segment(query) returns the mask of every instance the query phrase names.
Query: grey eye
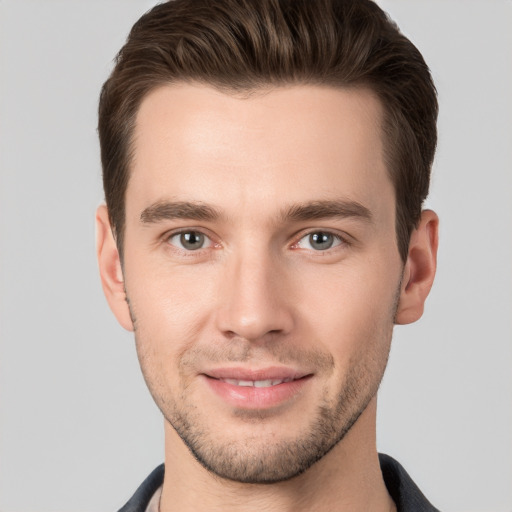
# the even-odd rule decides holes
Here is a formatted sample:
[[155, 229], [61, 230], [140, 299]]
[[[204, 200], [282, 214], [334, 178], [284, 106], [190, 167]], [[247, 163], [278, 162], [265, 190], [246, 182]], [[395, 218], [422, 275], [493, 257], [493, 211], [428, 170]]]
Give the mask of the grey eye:
[[209, 246], [210, 242], [209, 238], [202, 233], [198, 231], [186, 231], [175, 234], [169, 238], [169, 243], [181, 249], [184, 249], [188, 251], [193, 251], [201, 249]]
[[316, 250], [324, 250], [328, 249], [332, 247], [334, 243], [334, 237], [331, 233], [321, 232], [316, 232], [309, 235], [309, 243], [312, 248]]
[[298, 242], [298, 246], [303, 249], [306, 249], [316, 251], [325, 251], [339, 245], [343, 243], [343, 240], [338, 235], [325, 231], [315, 231], [317, 232], [312, 232], [306, 235]]

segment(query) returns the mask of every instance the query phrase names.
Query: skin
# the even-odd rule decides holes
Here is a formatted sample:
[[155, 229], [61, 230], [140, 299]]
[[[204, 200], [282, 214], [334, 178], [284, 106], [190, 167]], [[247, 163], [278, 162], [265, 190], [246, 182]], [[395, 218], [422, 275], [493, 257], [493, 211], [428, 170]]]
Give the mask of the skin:
[[[412, 235], [407, 262], [401, 262], [396, 242], [394, 190], [384, 164], [381, 132], [382, 108], [378, 99], [367, 89], [347, 90], [305, 85], [272, 89], [241, 98], [200, 85], [184, 84], [157, 88], [143, 100], [136, 121], [132, 170], [126, 194], [125, 260], [121, 264], [104, 205], [97, 211], [98, 255], [103, 287], [112, 310], [124, 328], [135, 331], [137, 350], [145, 380], [165, 419], [166, 473], [160, 506], [162, 511], [183, 510], [314, 510], [386, 511], [395, 509], [381, 476], [375, 443], [376, 393], [386, 366], [394, 323], [411, 323], [420, 317], [435, 274], [438, 218], [427, 210]], [[257, 377], [271, 368], [293, 373], [300, 384], [283, 398], [269, 402], [259, 390], [254, 400], [234, 401], [215, 391], [219, 371]], [[327, 242], [319, 245], [311, 235]], [[186, 245], [185, 235], [196, 244]]]

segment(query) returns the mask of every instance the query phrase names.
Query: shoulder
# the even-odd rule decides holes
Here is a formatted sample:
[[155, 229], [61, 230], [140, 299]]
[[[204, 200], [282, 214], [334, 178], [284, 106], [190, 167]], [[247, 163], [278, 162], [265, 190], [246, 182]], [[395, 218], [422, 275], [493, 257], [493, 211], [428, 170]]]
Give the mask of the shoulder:
[[405, 470], [396, 460], [389, 456], [384, 454], [379, 454], [379, 458], [381, 469], [385, 483], [389, 493], [395, 502], [397, 508], [397, 512], [440, 512], [427, 499]]
[[153, 496], [163, 483], [164, 475], [164, 464], [161, 464], [150, 474], [138, 488], [131, 498], [118, 512], [145, 512], [150, 501]]

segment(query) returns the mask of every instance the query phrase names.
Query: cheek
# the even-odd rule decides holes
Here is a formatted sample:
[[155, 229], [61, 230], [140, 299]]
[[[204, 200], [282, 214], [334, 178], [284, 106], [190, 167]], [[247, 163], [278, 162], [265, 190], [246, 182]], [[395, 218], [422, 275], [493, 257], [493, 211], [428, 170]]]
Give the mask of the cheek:
[[127, 294], [135, 324], [135, 336], [137, 353], [144, 378], [155, 401], [162, 410], [168, 411], [175, 406], [175, 400], [190, 381], [190, 375], [181, 375], [180, 364], [184, 355], [192, 349], [200, 338], [200, 333], [204, 331], [208, 316], [204, 310], [207, 294], [204, 284], [199, 284], [184, 273], [164, 271], [154, 268], [149, 272], [127, 274], [134, 277], [127, 283]]
[[[209, 320], [208, 310], [211, 310], [214, 293], [213, 279], [203, 274], [198, 276], [189, 269], [170, 269], [163, 266], [154, 265], [150, 268], [140, 266], [136, 268], [127, 268], [126, 292], [130, 302], [130, 308], [135, 321], [135, 328], [139, 358], [151, 360], [153, 365], [166, 360], [165, 368], [174, 368], [181, 355], [194, 345]], [[136, 266], [136, 261], [132, 261], [132, 267]]]
[[170, 327], [178, 330], [184, 327], [193, 328], [201, 319], [202, 312], [212, 301], [215, 296], [214, 276], [208, 268], [197, 268], [193, 265], [176, 268], [169, 265], [154, 263], [137, 266], [134, 260], [133, 269], [127, 269], [128, 278], [126, 285], [127, 290], [135, 317], [146, 323], [150, 322], [155, 329], [161, 328], [166, 330]]
[[322, 274], [312, 275], [301, 280], [301, 290], [298, 295], [302, 296], [300, 316], [308, 322], [315, 331], [315, 336], [324, 344], [325, 348], [347, 364], [352, 354], [362, 347], [370, 348], [370, 345], [388, 344], [393, 324], [393, 319], [400, 279], [399, 270], [385, 269], [378, 265], [365, 265], [363, 270], [359, 267], [320, 270]]
[[310, 323], [316, 326], [315, 338], [322, 344], [322, 350], [331, 354], [335, 363], [335, 370], [327, 381], [322, 395], [329, 403], [338, 403], [340, 396], [347, 402], [358, 397], [370, 395], [376, 391], [386, 367], [392, 336], [395, 298], [399, 280], [395, 283], [385, 286], [375, 281], [345, 274], [344, 279], [337, 282], [332, 282], [323, 293], [316, 296], [316, 310], [310, 313]]

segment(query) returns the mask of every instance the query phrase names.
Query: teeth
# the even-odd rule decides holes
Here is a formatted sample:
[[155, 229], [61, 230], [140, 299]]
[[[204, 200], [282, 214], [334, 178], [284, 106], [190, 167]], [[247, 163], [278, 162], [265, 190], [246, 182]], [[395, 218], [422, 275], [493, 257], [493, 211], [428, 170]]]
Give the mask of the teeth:
[[254, 385], [254, 382], [250, 381], [248, 381], [240, 380], [236, 385], [244, 387], [249, 387]]
[[254, 381], [253, 385], [255, 386], [253, 387], [269, 387], [280, 383], [282, 381], [263, 380], [259, 381]]
[[282, 383], [291, 381], [293, 379], [265, 380], [249, 381], [245, 380], [227, 379], [221, 379], [225, 382], [229, 384], [244, 387], [256, 387], [261, 388], [274, 386]]

